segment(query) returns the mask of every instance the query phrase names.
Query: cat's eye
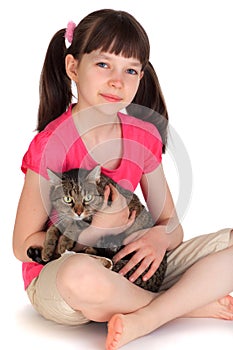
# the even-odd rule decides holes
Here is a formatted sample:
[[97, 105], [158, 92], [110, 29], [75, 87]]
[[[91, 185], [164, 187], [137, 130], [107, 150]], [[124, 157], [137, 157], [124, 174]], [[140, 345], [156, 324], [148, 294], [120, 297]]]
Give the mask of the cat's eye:
[[73, 202], [73, 198], [69, 196], [64, 196], [63, 199], [64, 202], [68, 204], [72, 204]]
[[93, 196], [90, 194], [86, 194], [84, 197], [84, 201], [86, 202], [90, 202], [92, 200]]

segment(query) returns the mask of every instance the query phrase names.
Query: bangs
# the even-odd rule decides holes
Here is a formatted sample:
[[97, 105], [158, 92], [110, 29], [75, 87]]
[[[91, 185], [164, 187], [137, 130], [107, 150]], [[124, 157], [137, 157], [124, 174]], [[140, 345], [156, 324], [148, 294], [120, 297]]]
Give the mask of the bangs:
[[89, 35], [89, 39], [87, 42], [86, 47], [83, 47], [83, 53], [88, 53], [99, 49], [104, 52], [113, 53], [117, 55], [120, 54], [127, 58], [132, 57], [139, 60], [143, 68], [149, 60], [150, 49], [148, 38], [144, 30], [138, 22], [131, 16], [121, 11], [116, 17], [116, 13], [103, 16], [90, 30]]

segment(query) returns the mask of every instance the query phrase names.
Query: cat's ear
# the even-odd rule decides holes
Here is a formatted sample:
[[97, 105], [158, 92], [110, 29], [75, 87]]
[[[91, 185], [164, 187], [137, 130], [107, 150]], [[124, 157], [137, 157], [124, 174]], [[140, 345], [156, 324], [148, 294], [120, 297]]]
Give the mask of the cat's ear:
[[48, 168], [47, 167], [47, 172], [51, 183], [54, 185], [59, 185], [61, 182], [61, 177], [57, 174], [59, 173], [56, 173]]
[[92, 169], [88, 175], [88, 181], [98, 183], [100, 182], [101, 168], [100, 164], [99, 166], [98, 164], [96, 167]]

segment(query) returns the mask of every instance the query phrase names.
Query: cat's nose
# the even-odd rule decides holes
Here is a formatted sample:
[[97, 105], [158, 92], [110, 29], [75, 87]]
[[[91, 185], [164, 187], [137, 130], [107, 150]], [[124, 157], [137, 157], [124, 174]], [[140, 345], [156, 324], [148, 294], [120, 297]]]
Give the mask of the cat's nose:
[[83, 207], [82, 206], [79, 206], [75, 207], [75, 212], [79, 217], [81, 215], [83, 211]]

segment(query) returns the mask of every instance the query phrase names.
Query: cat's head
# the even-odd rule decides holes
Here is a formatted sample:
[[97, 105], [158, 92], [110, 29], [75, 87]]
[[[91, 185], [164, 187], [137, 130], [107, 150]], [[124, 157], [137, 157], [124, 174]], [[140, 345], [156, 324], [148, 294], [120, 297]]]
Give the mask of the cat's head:
[[72, 218], [74, 220], [83, 220], [91, 222], [92, 217], [101, 207], [103, 203], [103, 191], [101, 194], [97, 186], [100, 180], [101, 169], [98, 165], [94, 169], [90, 170], [80, 168], [61, 173], [55, 172], [49, 169], [47, 169], [51, 184], [50, 198], [53, 206], [59, 214]]

